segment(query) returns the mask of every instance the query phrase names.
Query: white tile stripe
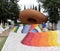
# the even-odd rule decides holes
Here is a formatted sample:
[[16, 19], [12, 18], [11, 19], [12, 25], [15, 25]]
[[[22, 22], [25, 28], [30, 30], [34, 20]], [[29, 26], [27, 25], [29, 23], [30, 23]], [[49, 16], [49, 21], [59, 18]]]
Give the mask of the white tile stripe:
[[[3, 48], [2, 51], [60, 51], [60, 46], [58, 47], [59, 46], [53, 47], [36, 47], [28, 46], [21, 44], [21, 40], [27, 35], [25, 34], [19, 33], [19, 34], [12, 32], [11, 32], [8, 37], [8, 39], [7, 39]], [[58, 31], [57, 31], [58, 33], [60, 32]]]

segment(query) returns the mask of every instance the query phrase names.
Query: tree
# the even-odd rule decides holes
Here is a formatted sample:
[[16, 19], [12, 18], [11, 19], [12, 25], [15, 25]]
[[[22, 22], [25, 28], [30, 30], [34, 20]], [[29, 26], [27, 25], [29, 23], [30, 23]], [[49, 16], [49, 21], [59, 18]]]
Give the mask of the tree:
[[46, 0], [36, 0], [39, 2], [44, 2]]
[[40, 10], [40, 3], [38, 6], [39, 11], [38, 9], [39, 12]]
[[44, 7], [47, 11], [49, 15], [49, 20], [52, 24], [53, 25], [54, 25], [54, 26], [53, 26], [52, 26], [52, 30], [53, 28], [55, 26], [55, 28], [53, 29], [56, 29], [56, 27], [57, 24], [59, 19], [59, 13], [58, 9], [60, 8], [59, 4], [60, 6], [60, 0], [45, 0], [45, 2], [43, 4]]
[[10, 15], [11, 19], [13, 19], [16, 24], [17, 22], [18, 17], [19, 19], [19, 9], [17, 3], [11, 1], [10, 4], [11, 2], [10, 7]]
[[25, 11], [26, 7], [24, 4], [24, 9]]
[[33, 5], [33, 11], [35, 8], [33, 3]]
[[37, 10], [37, 6], [35, 6], [35, 10]]
[[4, 26], [6, 24], [4, 23], [8, 21], [7, 20], [8, 10], [6, 6], [7, 6], [7, 2], [4, 0], [0, 0], [0, 8], [1, 6], [0, 11], [0, 17], [3, 23]]
[[[19, 7], [17, 3], [17, 0], [9, 0], [11, 1], [7, 0], [0, 0], [0, 8], [1, 6], [0, 11], [0, 17], [3, 21], [4, 22], [6, 22], [8, 18], [12, 19], [15, 18], [14, 21], [15, 19], [15, 23], [16, 23], [19, 16], [19, 11], [20, 11]], [[4, 24], [5, 24], [6, 23], [4, 23]]]

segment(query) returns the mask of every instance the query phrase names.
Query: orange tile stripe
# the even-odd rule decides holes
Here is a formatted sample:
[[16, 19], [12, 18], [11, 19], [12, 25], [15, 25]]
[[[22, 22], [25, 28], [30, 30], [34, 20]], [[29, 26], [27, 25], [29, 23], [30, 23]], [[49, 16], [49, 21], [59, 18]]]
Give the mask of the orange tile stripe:
[[23, 41], [22, 39], [22, 43], [29, 46], [60, 46], [60, 43], [58, 41], [58, 32], [60, 32], [60, 31], [50, 31], [48, 32], [29, 32], [24, 39]]

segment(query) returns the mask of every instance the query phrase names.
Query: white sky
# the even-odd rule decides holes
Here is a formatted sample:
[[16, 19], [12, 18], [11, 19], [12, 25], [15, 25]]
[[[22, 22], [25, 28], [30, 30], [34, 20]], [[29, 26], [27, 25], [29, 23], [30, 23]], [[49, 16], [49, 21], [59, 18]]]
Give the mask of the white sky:
[[36, 2], [36, 0], [20, 0], [19, 3], [23, 5], [28, 5], [32, 4]]
[[[38, 5], [37, 0], [20, 0], [18, 3], [19, 7], [20, 5], [21, 10], [24, 10], [24, 6], [25, 4], [26, 8], [30, 8], [30, 6], [34, 4], [35, 6]], [[47, 13], [43, 13], [44, 9], [42, 7], [41, 12], [46, 15], [47, 15]], [[40, 3], [41, 5], [43, 4], [41, 3]]]
[[29, 6], [33, 4], [37, 5], [37, 1], [36, 3], [37, 0], [21, 0], [18, 2], [19, 6], [21, 6], [22, 11], [24, 6], [24, 4], [27, 8], [31, 7]]

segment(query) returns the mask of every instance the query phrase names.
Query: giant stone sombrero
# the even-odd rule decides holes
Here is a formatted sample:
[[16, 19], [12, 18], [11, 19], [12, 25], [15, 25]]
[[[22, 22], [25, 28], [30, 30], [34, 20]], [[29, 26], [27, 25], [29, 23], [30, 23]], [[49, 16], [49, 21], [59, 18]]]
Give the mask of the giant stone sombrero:
[[40, 12], [35, 10], [29, 9], [25, 9], [27, 10], [24, 10], [20, 13], [19, 18], [20, 19], [22, 23], [27, 24], [40, 24], [47, 21], [48, 20], [46, 16]]

